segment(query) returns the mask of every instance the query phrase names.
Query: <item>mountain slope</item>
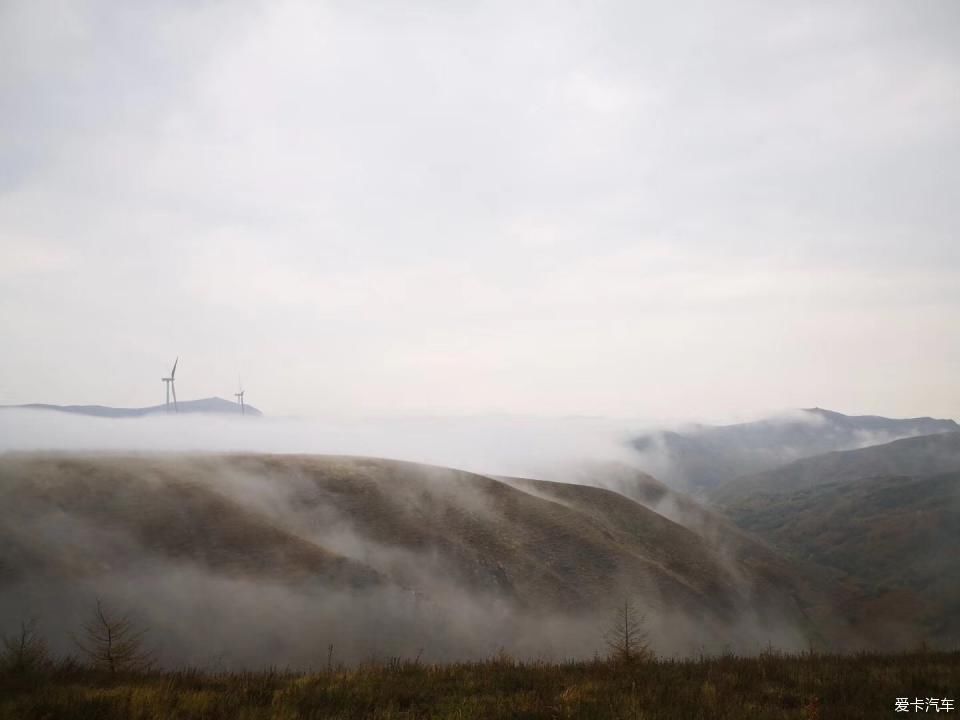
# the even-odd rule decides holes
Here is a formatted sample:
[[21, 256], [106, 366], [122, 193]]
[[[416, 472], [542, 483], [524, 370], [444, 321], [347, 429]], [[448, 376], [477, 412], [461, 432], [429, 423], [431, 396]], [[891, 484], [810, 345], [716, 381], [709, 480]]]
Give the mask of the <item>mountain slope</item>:
[[949, 646], [960, 645], [960, 562], [956, 559], [960, 540], [960, 432], [901, 440], [861, 450], [834, 453], [793, 463], [777, 470], [731, 482], [714, 493], [718, 507], [744, 530], [761, 536], [787, 554], [835, 570], [840, 577], [860, 588], [862, 595], [850, 616], [864, 625], [868, 623], [894, 643], [905, 645], [922, 641]]
[[753, 422], [724, 426], [699, 426], [683, 431], [667, 431], [647, 434], [634, 439], [632, 445], [642, 455], [654, 474], [671, 484], [687, 486], [694, 490], [709, 489], [735, 478], [768, 470], [792, 461], [833, 451], [853, 449], [887, 442], [906, 437], [960, 431], [960, 425], [953, 421], [929, 418], [893, 419], [875, 416], [849, 416], [818, 408], [802, 410], [790, 415]]
[[618, 531], [632, 533], [636, 531], [629, 514], [616, 506], [587, 500], [591, 485], [603, 485], [617, 491], [611, 497], [625, 496], [688, 529], [714, 550], [714, 555], [738, 573], [752, 597], [752, 606], [795, 607], [804, 616], [809, 639], [825, 646], [862, 646], [871, 643], [867, 636], [856, 637], [847, 623], [839, 619], [838, 611], [857, 604], [857, 588], [842, 580], [837, 572], [797, 558], [789, 558], [756, 535], [744, 531], [724, 515], [688, 496], [664, 485], [650, 475], [620, 464], [596, 463], [583, 465], [572, 477], [577, 481], [562, 483], [512, 478], [508, 482], [600, 518]]
[[[643, 590], [655, 606], [663, 596], [682, 606], [712, 615], [733, 610], [739, 598], [735, 581], [712, 557], [708, 547], [692, 532], [623, 497], [597, 488], [582, 488], [592, 503], [613, 502], [628, 511], [637, 530], [629, 541], [613, 535], [609, 525], [580, 510], [520, 490], [492, 478], [449, 469], [366, 458], [290, 456], [238, 456], [227, 460], [234, 469], [280, 484], [293, 473], [299, 484], [289, 497], [289, 508], [298, 523], [330, 546], [336, 546], [345, 527], [351, 533], [349, 544], [375, 556], [377, 546], [430, 555], [429, 565], [476, 592], [495, 591], [523, 605], [571, 610], [587, 608], [624, 586]], [[395, 561], [393, 571], [407, 583], [416, 584], [416, 571]]]
[[[457, 657], [489, 654], [502, 645], [520, 653], [590, 654], [602, 646], [602, 619], [619, 598], [633, 597], [649, 615], [652, 636], [664, 652], [727, 647], [755, 649], [774, 639], [784, 647], [803, 647], [816, 616], [809, 608], [824, 604], [792, 580], [720, 551], [702, 536], [617, 493], [595, 488], [542, 483], [524, 490], [492, 478], [444, 468], [368, 458], [317, 456], [221, 455], [72, 456], [64, 455], [8, 455], [0, 457], [0, 608], [0, 618], [39, 613], [66, 624], [97, 596], [141, 610], [154, 626], [167, 628], [169, 653], [202, 658], [213, 636], [222, 652], [255, 661], [268, 648], [297, 646], [296, 660], [313, 657], [319, 636], [357, 658], [389, 648], [428, 646], [432, 652]], [[183, 631], [196, 618], [203, 618], [202, 630]]]
[[840, 571], [863, 589], [865, 596], [854, 616], [862, 623], [870, 623], [893, 644], [908, 645], [924, 641], [945, 647], [960, 646], [960, 563], [957, 558], [960, 545], [960, 472], [916, 478], [887, 476], [823, 484], [773, 499], [764, 504], [729, 508], [732, 517], [745, 528], [764, 537], [788, 553]]
[[184, 468], [175, 461], [143, 458], [41, 457], [14, 455], [0, 459], [0, 582], [36, 573], [77, 577], [119, 571], [157, 560], [189, 562], [209, 572], [293, 581], [309, 578], [337, 586], [359, 587], [383, 581], [381, 577], [371, 569], [307, 541], [277, 526], [257, 511], [235, 501], [212, 488], [184, 477]]

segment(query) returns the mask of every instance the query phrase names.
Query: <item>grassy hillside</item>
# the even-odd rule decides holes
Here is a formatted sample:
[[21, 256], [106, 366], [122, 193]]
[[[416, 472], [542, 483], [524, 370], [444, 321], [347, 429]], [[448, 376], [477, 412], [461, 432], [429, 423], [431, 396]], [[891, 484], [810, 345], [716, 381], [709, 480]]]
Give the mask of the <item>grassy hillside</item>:
[[[689, 530], [712, 547], [717, 557], [737, 568], [750, 591], [755, 608], [766, 601], [773, 607], [793, 606], [806, 620], [808, 639], [822, 646], [871, 645], [869, 634], [856, 636], [847, 623], [840, 621], [837, 610], [855, 604], [861, 592], [837, 572], [799, 557], [789, 557], [766, 542], [758, 535], [746, 532], [728, 518], [684, 494], [669, 488], [647, 474], [625, 467], [607, 468], [601, 480], [613, 483], [620, 491], [645, 506], [658, 511]], [[610, 492], [598, 499], [593, 488], [575, 484], [523, 479], [510, 479], [517, 486], [577, 509], [604, 523], [615, 532], [633, 534], [638, 530], [629, 512], [623, 512], [633, 504], [623, 504], [621, 494]], [[591, 479], [583, 474], [582, 481]]]
[[339, 586], [358, 587], [383, 581], [378, 572], [319, 546], [277, 526], [261, 513], [199, 482], [204, 470], [169, 458], [142, 458], [44, 457], [20, 455], [3, 457], [0, 463], [0, 582], [38, 574], [76, 576], [114, 572], [159, 558], [189, 562], [218, 573], [297, 580], [308, 577]]
[[749, 496], [726, 509], [741, 526], [764, 537], [788, 553], [837, 570], [862, 588], [866, 595], [853, 614], [853, 621], [876, 625], [892, 643], [912, 643], [922, 638], [945, 647], [960, 646], [960, 563], [956, 552], [960, 545], [960, 472], [927, 477], [882, 477], [831, 483], [777, 496], [771, 495]]
[[600, 662], [520, 664], [503, 657], [489, 662], [437, 666], [399, 660], [348, 670], [336, 669], [310, 674], [265, 673], [212, 675], [188, 671], [112, 678], [69, 667], [37, 678], [0, 675], [0, 720], [127, 719], [218, 720], [284, 718], [372, 719], [427, 718], [464, 720], [506, 718], [644, 718], [648, 720], [707, 718], [717, 720], [870, 719], [894, 716], [896, 698], [919, 699], [925, 709], [927, 698], [952, 699], [956, 710], [960, 680], [960, 654], [923, 653], [910, 655], [790, 656], [767, 654], [752, 658], [728, 656], [686, 661], [663, 660], [630, 666]]
[[[491, 478], [458, 471], [399, 462], [353, 458], [266, 457], [260, 456], [235, 459], [247, 471], [272, 478], [294, 471], [310, 484], [293, 496], [291, 506], [299, 519], [321, 517], [348, 523], [353, 532], [379, 545], [419, 552], [427, 551], [460, 583], [479, 591], [493, 588], [525, 605], [574, 609], [589, 607], [622, 584], [668, 597], [683, 607], [710, 606], [710, 614], [732, 606], [738, 589], [699, 538], [682, 527], [619, 495], [613, 499], [631, 515], [636, 532], [630, 537], [613, 536], [609, 524], [581, 510], [544, 499]], [[609, 502], [611, 494], [597, 488], [584, 488], [594, 502]]]
[[170, 663], [201, 662], [226, 655], [233, 664], [308, 662], [312, 643], [335, 643], [343, 656], [356, 660], [374, 653], [407, 652], [423, 646], [431, 658], [484, 657], [502, 646], [522, 655], [587, 656], [603, 644], [596, 620], [624, 597], [632, 597], [651, 618], [651, 635], [661, 650], [690, 652], [700, 648], [758, 648], [771, 641], [785, 647], [805, 647], [813, 631], [838, 644], [846, 638], [823, 631], [822, 611], [831, 601], [822, 587], [791, 575], [790, 566], [736, 552], [617, 493], [591, 487], [558, 486], [523, 489], [496, 479], [449, 469], [370, 458], [250, 455], [121, 456], [10, 455], [0, 458], [0, 607], [8, 609], [9, 623], [37, 613], [67, 636], [98, 596], [115, 608], [134, 611], [153, 629], [163, 657]]
[[739, 527], [764, 538], [789, 555], [833, 570], [861, 590], [862, 597], [846, 611], [853, 622], [872, 627], [892, 644], [908, 645], [921, 639], [948, 647], [960, 646], [960, 563], [956, 560], [960, 541], [960, 433], [899, 440], [886, 445], [811, 458], [763, 474], [731, 483], [716, 494], [718, 505]]

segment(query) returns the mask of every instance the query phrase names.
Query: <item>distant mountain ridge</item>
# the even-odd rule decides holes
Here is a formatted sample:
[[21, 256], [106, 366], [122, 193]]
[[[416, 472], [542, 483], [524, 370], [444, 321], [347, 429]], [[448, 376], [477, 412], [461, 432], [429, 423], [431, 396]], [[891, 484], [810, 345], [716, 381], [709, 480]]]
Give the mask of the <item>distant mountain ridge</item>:
[[808, 408], [789, 415], [752, 422], [721, 426], [700, 425], [686, 430], [653, 432], [635, 438], [630, 444], [647, 459], [647, 469], [660, 479], [672, 484], [688, 486], [692, 490], [708, 490], [736, 478], [766, 471], [797, 460], [836, 451], [850, 450], [889, 442], [903, 438], [960, 431], [960, 426], [954, 420], [925, 417], [904, 419], [894, 419], [877, 416], [851, 416], [820, 408]]
[[[166, 414], [168, 410], [166, 405], [159, 405], [141, 408], [119, 408], [97, 405], [63, 405], [36, 403], [0, 407], [7, 408], [49, 410], [96, 417], [115, 418], [132, 418], [160, 414]], [[177, 405], [177, 413], [240, 414], [240, 404], [215, 396], [201, 399], [179, 401]], [[245, 404], [244, 413], [254, 416], [262, 416], [263, 412], [249, 404]]]
[[832, 452], [804, 459], [764, 472], [736, 479], [716, 488], [710, 495], [712, 503], [721, 507], [748, 497], [755, 499], [759, 497], [804, 492], [821, 485], [849, 482], [872, 477], [891, 476], [921, 477], [960, 471], [960, 432], [949, 432], [901, 439], [886, 443], [853, 450]]

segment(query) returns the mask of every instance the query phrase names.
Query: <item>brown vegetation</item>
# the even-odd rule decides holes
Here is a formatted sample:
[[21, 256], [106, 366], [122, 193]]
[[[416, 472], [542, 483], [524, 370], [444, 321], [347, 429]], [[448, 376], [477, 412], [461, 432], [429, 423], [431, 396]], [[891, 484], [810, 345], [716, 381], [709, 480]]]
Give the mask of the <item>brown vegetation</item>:
[[92, 617], [84, 624], [82, 637], [76, 639], [76, 644], [93, 669], [107, 672], [111, 674], [149, 670], [153, 663], [153, 656], [145, 647], [144, 638], [146, 630], [135, 626], [129, 616], [118, 616], [105, 609], [98, 598]]
[[[256, 588], [283, 584], [303, 607], [316, 606], [315, 596], [368, 587], [406, 593], [420, 616], [441, 604], [459, 613], [466, 598], [497, 622], [487, 609], [497, 603], [515, 616], [578, 618], [590, 625], [613, 597], [634, 596], [651, 618], [670, 615], [670, 639], [663, 639], [659, 622], [650, 625], [660, 651], [718, 649], [735, 642], [739, 651], [760, 647], [773, 635], [792, 648], [806, 647], [802, 634], [813, 624], [808, 610], [830, 604], [823, 593], [754, 554], [720, 552], [724, 544], [673, 521], [623, 495], [596, 487], [535, 483], [525, 487], [462, 471], [380, 459], [326, 456], [257, 455], [99, 456], [34, 454], [0, 457], [0, 588], [7, 582], [96, 587], [106, 601], [126, 603], [131, 600], [101, 587], [140, 587], [124, 579], [147, 569], [155, 575], [184, 567], [205, 577], [249, 581]], [[178, 609], [150, 602], [150, 623], [174, 625]], [[578, 649], [582, 658], [595, 650], [572, 638], [550, 648], [556, 658]], [[528, 657], [546, 646], [521, 628], [525, 643], [507, 648]], [[491, 648], [475, 646], [452, 648], [445, 658], [484, 657]], [[423, 643], [437, 649], [441, 642], [427, 639]]]
[[650, 720], [685, 718], [782, 720], [832, 718], [855, 720], [893, 716], [896, 698], [954, 698], [960, 685], [960, 653], [917, 653], [906, 655], [785, 655], [767, 653], [753, 659], [731, 655], [679, 661], [665, 659], [627, 664], [597, 660], [554, 664], [516, 662], [504, 656], [483, 663], [437, 665], [399, 660], [300, 674], [271, 671], [256, 673], [209, 674], [193, 671], [110, 675], [63, 662], [46, 674], [28, 676], [0, 674], [0, 720], [125, 719], [231, 720], [241, 717], [250, 720], [273, 718], [378, 719], [422, 718], [470, 720], [506, 718], [642, 718]]

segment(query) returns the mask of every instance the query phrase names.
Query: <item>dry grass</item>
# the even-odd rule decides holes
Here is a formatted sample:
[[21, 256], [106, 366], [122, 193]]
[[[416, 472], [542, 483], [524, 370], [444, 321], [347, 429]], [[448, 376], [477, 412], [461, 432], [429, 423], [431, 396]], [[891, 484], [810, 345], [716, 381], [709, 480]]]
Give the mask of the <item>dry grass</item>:
[[678, 661], [662, 660], [625, 665], [599, 661], [556, 664], [515, 662], [505, 656], [483, 663], [432, 665], [400, 660], [306, 674], [271, 671], [241, 674], [208, 674], [191, 670], [112, 677], [65, 663], [40, 675], [8, 674], [0, 676], [0, 720], [76, 718], [204, 719], [313, 718], [593, 718], [696, 719], [877, 718], [893, 715], [896, 697], [956, 698], [960, 691], [960, 652], [889, 655], [784, 655], [769, 653], [753, 658], [726, 656]]

